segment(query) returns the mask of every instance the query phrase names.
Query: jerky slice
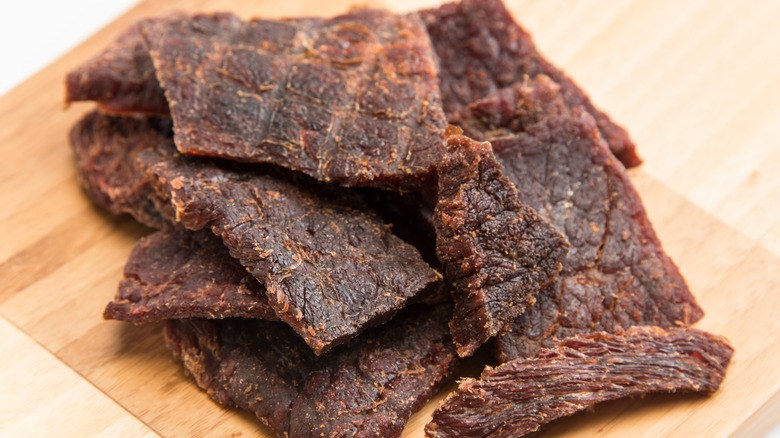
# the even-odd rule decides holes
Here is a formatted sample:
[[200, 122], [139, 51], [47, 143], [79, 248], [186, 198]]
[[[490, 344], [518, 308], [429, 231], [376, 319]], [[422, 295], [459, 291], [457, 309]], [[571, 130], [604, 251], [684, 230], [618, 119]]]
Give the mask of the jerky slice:
[[105, 153], [109, 162], [122, 164], [123, 145], [137, 145], [146, 149], [134, 152], [135, 164], [124, 169], [133, 183], [153, 178], [156, 189], [146, 198], [164, 220], [180, 220], [188, 229], [197, 230], [207, 227], [221, 237], [232, 253], [259, 280], [266, 285], [272, 307], [282, 320], [291, 324], [318, 353], [354, 336], [366, 327], [387, 320], [410, 299], [438, 282], [442, 276], [425, 263], [415, 249], [392, 234], [389, 228], [362, 202], [357, 194], [318, 184], [305, 177], [276, 172], [261, 174], [257, 168], [250, 171], [230, 164], [183, 156], [175, 151], [169, 132], [162, 132], [147, 118], [118, 118], [92, 113], [79, 123], [84, 150]]
[[700, 319], [703, 314], [674, 263], [664, 252], [625, 169], [610, 153], [591, 116], [576, 108], [571, 115], [550, 117], [526, 128], [524, 132], [491, 139], [494, 153], [504, 168], [504, 173], [517, 187], [520, 201], [533, 208], [568, 238], [571, 246], [560, 275], [537, 296], [537, 302], [514, 321], [498, 339], [498, 358], [502, 362], [512, 359], [530, 357], [541, 347], [551, 347], [560, 339], [579, 333], [594, 331], [617, 332], [634, 325], [687, 326]]
[[452, 133], [447, 139], [448, 152], [439, 169], [439, 197], [434, 216], [437, 240], [437, 253], [445, 267], [447, 279], [454, 285], [455, 310], [450, 326], [460, 356], [469, 355], [533, 303], [538, 292], [550, 283], [560, 270], [568, 249], [568, 242], [552, 225], [519, 201], [516, 187], [503, 175], [501, 165], [497, 162], [489, 143], [478, 143], [464, 136]]
[[451, 306], [444, 305], [433, 308], [419, 305], [405, 311], [384, 326], [370, 330], [352, 343], [341, 347], [326, 355], [316, 357], [286, 325], [266, 321], [234, 319], [224, 320], [170, 320], [166, 328], [165, 337], [168, 346], [198, 383], [216, 402], [249, 410], [273, 429], [278, 436], [301, 437], [339, 436], [398, 437], [412, 413], [420, 409], [443, 382], [452, 377], [459, 361], [446, 328]]
[[158, 321], [164, 319], [241, 317], [279, 320], [270, 306], [263, 286], [236, 260], [231, 257], [219, 238], [206, 231], [195, 232], [168, 228], [141, 239], [134, 247], [125, 266], [124, 275], [115, 298], [105, 309], [104, 318], [122, 320], [137, 323]]
[[359, 9], [335, 18], [270, 21], [257, 19], [245, 22], [230, 14], [198, 15], [186, 18], [144, 20], [139, 24], [148, 43], [159, 81], [166, 92], [174, 121], [176, 146], [184, 153], [228, 158], [240, 161], [276, 164], [346, 186], [372, 186], [384, 188], [416, 188], [431, 178], [435, 161], [442, 151], [445, 121], [439, 98], [435, 56], [423, 23], [417, 16], [402, 16], [375, 10]]
[[208, 228], [221, 237], [233, 257], [238, 259], [255, 277], [265, 284], [271, 305], [282, 320], [294, 327], [316, 352], [321, 353], [354, 336], [367, 326], [384, 322], [402, 307], [406, 301], [440, 280], [440, 274], [423, 261], [418, 251], [402, 241], [354, 194], [319, 185], [302, 176], [265, 174], [238, 169], [228, 165], [180, 155], [170, 147], [146, 151], [142, 159], [156, 179], [156, 186], [161, 197], [170, 199], [179, 221], [190, 230]]
[[143, 114], [155, 116], [170, 116], [169, 108], [162, 89], [155, 76], [154, 66], [148, 52], [148, 48], [137, 26], [133, 25], [123, 33], [100, 54], [69, 73], [66, 78], [66, 103], [78, 101], [97, 101], [100, 111], [117, 115], [130, 114]]
[[425, 430], [428, 437], [519, 437], [537, 430], [543, 424], [588, 408], [603, 401], [655, 392], [695, 391], [711, 393], [718, 389], [723, 379], [733, 351], [724, 339], [693, 329], [663, 329], [656, 327], [634, 327], [622, 335], [598, 333], [577, 336], [563, 340], [556, 348], [542, 351], [533, 359], [510, 361], [496, 368], [486, 368], [479, 380], [465, 379], [437, 410]]
[[143, 151], [156, 146], [171, 128], [170, 119], [143, 118], [113, 118], [93, 112], [88, 114], [74, 126], [70, 134], [70, 142], [74, 153], [78, 175], [81, 184], [96, 203], [114, 214], [129, 213], [138, 221], [154, 228], [161, 228], [166, 222], [164, 211], [171, 209], [165, 207], [165, 202], [158, 197], [138, 159], [138, 155]]
[[473, 102], [450, 117], [452, 123], [463, 129], [466, 135], [481, 141], [506, 136], [512, 136], [547, 118], [555, 116], [570, 116], [572, 112], [563, 99], [560, 86], [547, 76], [542, 74], [532, 78], [528, 76], [508, 87], [503, 88], [484, 98]]
[[537, 50], [530, 35], [515, 22], [500, 0], [464, 0], [459, 3], [448, 3], [436, 9], [423, 10], [419, 13], [425, 22], [435, 50], [440, 60], [440, 89], [445, 112], [449, 116], [472, 102], [485, 97], [500, 89], [521, 81], [527, 75], [533, 77], [539, 74], [545, 74], [560, 84], [563, 98], [568, 107], [582, 106], [595, 117], [599, 128], [614, 154], [628, 167], [637, 166], [642, 160], [637, 156], [634, 145], [626, 131], [593, 105], [587, 95], [563, 72], [546, 60]]

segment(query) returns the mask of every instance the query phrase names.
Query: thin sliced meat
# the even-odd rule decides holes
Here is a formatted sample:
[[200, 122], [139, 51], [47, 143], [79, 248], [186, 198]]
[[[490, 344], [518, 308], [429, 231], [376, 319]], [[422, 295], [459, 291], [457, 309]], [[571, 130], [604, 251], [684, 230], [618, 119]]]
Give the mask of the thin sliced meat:
[[170, 113], [165, 95], [156, 78], [154, 68], [146, 43], [137, 26], [133, 25], [120, 35], [100, 54], [73, 70], [67, 75], [65, 85], [66, 94], [65, 103], [80, 101], [96, 101], [101, 112], [118, 115], [141, 114], [155, 116], [169, 116]]
[[269, 304], [265, 289], [238, 261], [230, 257], [228, 250], [218, 237], [207, 231], [194, 232], [169, 227], [141, 239], [134, 247], [125, 266], [124, 277], [120, 282], [116, 297], [105, 309], [104, 318], [138, 323], [159, 321], [164, 319], [240, 317], [279, 320]]
[[634, 327], [621, 336], [604, 333], [587, 334], [565, 339], [553, 349], [540, 350], [535, 358], [510, 361], [494, 369], [489, 367], [484, 370], [479, 380], [465, 379], [437, 410], [425, 430], [428, 437], [499, 437], [516, 438], [537, 430], [543, 424], [588, 408], [603, 401], [643, 395], [650, 392], [693, 391], [711, 393], [717, 390], [725, 376], [733, 351], [725, 339], [696, 330], [682, 328]]
[[[520, 201], [533, 208], [567, 237], [571, 245], [560, 275], [537, 296], [537, 302], [511, 324], [496, 340], [499, 361], [530, 357], [541, 347], [551, 347], [560, 339], [580, 333], [595, 331], [617, 332], [635, 325], [689, 326], [703, 315], [679, 271], [663, 249], [623, 166], [610, 152], [591, 115], [576, 107], [571, 114], [548, 117], [537, 115], [540, 120], [520, 133], [498, 130], [501, 135], [490, 139], [496, 157], [504, 167], [504, 173], [517, 188]], [[493, 111], [492, 119], [500, 121], [503, 110], [499, 106], [475, 104], [475, 115], [484, 121], [487, 111]], [[460, 116], [467, 120], [468, 110]], [[479, 126], [476, 121], [467, 126]]]
[[216, 401], [227, 406], [237, 406], [253, 413], [281, 437], [361, 436], [370, 437], [399, 437], [408, 418], [423, 406], [442, 383], [453, 377], [459, 359], [446, 327], [452, 307], [445, 304], [434, 308], [418, 305], [406, 310], [387, 324], [370, 330], [351, 343], [318, 358], [286, 325], [258, 320], [170, 320], [166, 328], [165, 337], [167, 345], [203, 389]]
[[74, 155], [79, 181], [91, 198], [99, 205], [114, 214], [128, 213], [141, 223], [154, 228], [162, 228], [172, 214], [166, 202], [158, 197], [138, 159], [138, 153], [155, 147], [166, 134], [170, 137], [171, 127], [171, 119], [143, 118], [125, 118], [109, 117], [96, 112], [88, 114], [73, 127], [70, 134], [70, 142]]
[[443, 150], [444, 117], [438, 93], [436, 60], [424, 25], [417, 16], [403, 16], [375, 10], [359, 9], [331, 19], [252, 20], [245, 22], [230, 14], [196, 15], [188, 18], [150, 19], [138, 24], [148, 43], [158, 78], [168, 97], [174, 122], [176, 148], [187, 154], [213, 156], [248, 162], [272, 163], [346, 186], [371, 186], [385, 188], [418, 188], [432, 180], [433, 166]]
[[537, 214], [534, 210], [520, 202], [516, 188], [503, 174], [501, 165], [497, 162], [489, 143], [479, 143], [452, 130], [447, 138], [447, 153], [438, 170], [438, 201], [434, 214], [438, 256], [444, 265], [446, 277], [453, 285], [455, 308], [450, 326], [452, 335], [461, 356], [471, 355], [481, 345], [534, 303], [538, 293], [551, 282], [561, 269], [568, 250], [568, 242], [552, 225]]
[[560, 85], [563, 98], [568, 107], [582, 106], [595, 117], [598, 126], [614, 154], [628, 167], [639, 165], [641, 161], [627, 132], [594, 106], [584, 91], [577, 86], [564, 72], [554, 66], [538, 52], [529, 34], [517, 24], [500, 0], [464, 0], [459, 3], [449, 3], [435, 9], [425, 10], [418, 12], [425, 22], [435, 50], [440, 60], [440, 86], [444, 110], [448, 117], [472, 102], [487, 97], [500, 89], [522, 81], [525, 76], [547, 75]]

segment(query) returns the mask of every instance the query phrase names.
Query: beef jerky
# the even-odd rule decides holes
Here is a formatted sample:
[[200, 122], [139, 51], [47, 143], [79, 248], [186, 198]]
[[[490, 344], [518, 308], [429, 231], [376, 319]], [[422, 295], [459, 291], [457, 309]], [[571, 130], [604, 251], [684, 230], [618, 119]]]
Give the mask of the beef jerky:
[[533, 78], [526, 76], [521, 81], [500, 90], [482, 99], [473, 102], [454, 114], [450, 118], [453, 124], [463, 129], [465, 134], [480, 141], [506, 136], [510, 136], [523, 131], [527, 128], [549, 117], [571, 115], [571, 111], [562, 98], [559, 85], [547, 76], [540, 74]]
[[154, 68], [146, 43], [137, 26], [133, 25], [123, 33], [100, 54], [69, 73], [66, 78], [66, 103], [78, 101], [97, 101], [100, 111], [117, 115], [128, 114], [143, 114], [155, 116], [169, 116], [170, 112], [163, 91], [156, 78]]
[[176, 146], [184, 153], [279, 165], [346, 186], [374, 186], [384, 188], [418, 188], [431, 178], [434, 164], [442, 149], [445, 121], [438, 94], [436, 62], [424, 24], [415, 15], [403, 16], [375, 10], [359, 9], [336, 18], [270, 21], [257, 19], [245, 22], [230, 14], [199, 15], [186, 19], [152, 19], [139, 23], [148, 43], [158, 78], [169, 101], [174, 122]]
[[122, 320], [137, 323], [158, 321], [164, 319], [241, 317], [279, 320], [270, 306], [264, 287], [236, 260], [231, 257], [219, 238], [207, 231], [193, 232], [186, 230], [167, 228], [142, 239], [135, 245], [124, 268], [124, 275], [115, 298], [105, 309], [104, 318]]
[[455, 307], [450, 329], [461, 356], [469, 355], [533, 303], [538, 292], [550, 283], [560, 270], [568, 249], [568, 242], [551, 224], [543, 219], [532, 209], [520, 202], [516, 188], [503, 174], [501, 165], [497, 162], [489, 143], [478, 143], [453, 129], [447, 139], [447, 153], [438, 170], [439, 197], [434, 216], [436, 228], [437, 252], [445, 268], [446, 277], [453, 285]]
[[240, 407], [253, 413], [281, 437], [359, 436], [370, 437], [398, 437], [411, 413], [420, 409], [442, 383], [453, 376], [458, 359], [446, 326], [451, 308], [448, 304], [432, 308], [419, 305], [406, 310], [384, 326], [366, 332], [353, 342], [318, 358], [286, 325], [258, 320], [170, 320], [166, 328], [165, 338], [169, 348], [184, 364], [186, 370], [212, 398], [223, 405]]
[[441, 275], [422, 260], [418, 251], [394, 235], [386, 224], [363, 203], [358, 194], [318, 184], [304, 176], [273, 169], [264, 174], [255, 166], [251, 171], [233, 163], [220, 163], [200, 158], [183, 156], [176, 151], [170, 136], [141, 119], [113, 117], [92, 113], [84, 120], [96, 120], [85, 126], [85, 138], [103, 140], [104, 132], [89, 134], [89, 127], [115, 126], [107, 137], [111, 144], [144, 144], [148, 148], [137, 153], [137, 170], [147, 178], [153, 179], [154, 193], [151, 197], [164, 218], [178, 221], [191, 230], [208, 228], [221, 237], [231, 253], [265, 286], [272, 307], [281, 319], [294, 327], [316, 352], [322, 352], [354, 336], [368, 326], [386, 321], [409, 300], [439, 282]]
[[233, 166], [180, 155], [169, 145], [168, 150], [145, 151], [141, 158], [156, 179], [156, 188], [163, 198], [171, 199], [178, 221], [191, 230], [208, 228], [221, 237], [233, 256], [266, 286], [271, 305], [282, 320], [292, 325], [317, 352], [322, 352], [355, 335], [367, 326], [382, 323], [403, 306], [405, 302], [438, 281], [441, 276], [422, 260], [418, 251], [394, 235], [386, 224], [352, 193], [318, 185], [302, 176], [282, 174], [262, 174]]
[[711, 393], [718, 389], [723, 379], [733, 351], [724, 339], [693, 329], [661, 329], [657, 327], [636, 327], [619, 336], [605, 333], [597, 333], [568, 338], [555, 348], [540, 351], [536, 358], [508, 362], [496, 368], [486, 368], [479, 380], [465, 379], [436, 412], [425, 430], [428, 437], [519, 437], [539, 429], [541, 425], [588, 408], [602, 401], [642, 395], [651, 392], [693, 391]]
[[128, 213], [142, 223], [155, 228], [161, 228], [166, 221], [164, 211], [171, 209], [165, 207], [165, 202], [159, 198], [137, 159], [140, 152], [156, 146], [165, 135], [171, 131], [171, 119], [141, 118], [118, 118], [108, 117], [95, 112], [87, 115], [74, 126], [70, 134], [70, 141], [74, 154], [80, 182], [87, 192], [96, 203], [114, 214]]
[[563, 72], [548, 61], [538, 52], [530, 35], [515, 22], [500, 0], [464, 0], [459, 3], [449, 3], [438, 8], [421, 11], [420, 15], [425, 22], [435, 50], [440, 60], [440, 86], [443, 105], [448, 116], [474, 101], [482, 98], [522, 80], [525, 75], [533, 77], [539, 74], [545, 74], [560, 84], [562, 97], [569, 107], [582, 106], [595, 117], [599, 128], [614, 153], [628, 168], [642, 163], [635, 150], [635, 146], [624, 129], [611, 121], [609, 117], [593, 105], [587, 95]]
[[589, 331], [615, 332], [634, 325], [689, 326], [703, 315], [679, 271], [663, 249], [623, 166], [612, 156], [600, 135], [592, 116], [576, 108], [572, 115], [550, 117], [525, 129], [522, 133], [491, 139], [494, 153], [504, 168], [504, 173], [517, 187], [520, 201], [533, 208], [568, 238], [571, 246], [560, 275], [537, 296], [537, 302], [513, 322], [507, 332], [498, 337], [497, 348], [500, 361], [533, 356], [537, 348], [554, 346], [558, 339]]

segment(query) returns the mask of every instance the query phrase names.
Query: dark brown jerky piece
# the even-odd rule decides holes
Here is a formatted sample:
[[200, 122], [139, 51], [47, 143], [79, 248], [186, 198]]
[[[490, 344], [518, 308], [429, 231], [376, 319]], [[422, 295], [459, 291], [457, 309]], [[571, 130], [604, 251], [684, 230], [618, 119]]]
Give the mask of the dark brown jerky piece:
[[134, 247], [125, 266], [124, 279], [120, 282], [118, 292], [113, 302], [109, 303], [104, 313], [104, 318], [122, 320], [137, 323], [158, 321], [164, 319], [241, 317], [279, 320], [269, 304], [265, 289], [240, 263], [231, 257], [219, 238], [207, 231], [195, 232], [168, 228], [141, 239]]
[[453, 285], [455, 307], [450, 329], [461, 356], [469, 355], [532, 304], [540, 290], [549, 284], [560, 270], [568, 249], [568, 242], [554, 227], [530, 208], [520, 202], [515, 186], [503, 175], [501, 165], [497, 162], [489, 143], [479, 143], [467, 137], [453, 133], [447, 137], [447, 155], [438, 170], [439, 199], [434, 214], [438, 255], [445, 267], [446, 277]]
[[430, 437], [519, 437], [539, 429], [541, 425], [585, 409], [603, 401], [655, 392], [695, 391], [709, 393], [716, 391], [723, 379], [733, 351], [724, 339], [693, 329], [663, 329], [656, 327], [635, 327], [620, 336], [603, 333], [588, 334], [566, 339], [554, 349], [540, 351], [536, 358], [508, 362], [494, 369], [487, 367], [479, 380], [465, 379], [434, 414], [432, 422], [426, 426], [426, 435]]
[[527, 75], [533, 77], [539, 74], [545, 74], [561, 85], [562, 97], [569, 107], [582, 106], [596, 118], [598, 125], [614, 154], [629, 168], [642, 163], [626, 131], [593, 105], [587, 95], [563, 72], [546, 60], [537, 50], [530, 35], [515, 22], [500, 0], [464, 0], [459, 3], [448, 3], [436, 9], [423, 10], [420, 14], [426, 24], [435, 50], [440, 60], [440, 78], [441, 94], [445, 112], [448, 116], [474, 101], [482, 98], [522, 80]]
[[444, 305], [433, 308], [418, 305], [406, 310], [387, 324], [368, 331], [352, 343], [343, 346], [319, 358], [284, 324], [255, 320], [181, 320], [168, 322], [165, 334], [166, 342], [176, 357], [182, 360], [186, 369], [213, 399], [222, 404], [247, 409], [272, 428], [278, 436], [301, 437], [339, 436], [396, 437], [400, 435], [408, 418], [423, 406], [441, 384], [453, 376], [458, 359], [447, 329], [451, 306]]
[[439, 98], [435, 57], [424, 25], [417, 16], [402, 16], [374, 10], [359, 9], [336, 18], [271, 21], [257, 19], [244, 23], [231, 14], [199, 15], [186, 19], [145, 20], [140, 25], [150, 47], [158, 78], [171, 105], [177, 148], [185, 153], [280, 165], [326, 181], [333, 181], [346, 186], [373, 186], [385, 188], [415, 188], [430, 180], [434, 164], [442, 151], [445, 121]]
[[266, 286], [271, 305], [282, 320], [294, 327], [314, 350], [321, 353], [354, 336], [366, 327], [384, 322], [402, 307], [406, 301], [440, 280], [441, 275], [423, 261], [418, 251], [395, 236], [386, 224], [353, 193], [318, 184], [301, 175], [262, 174], [179, 154], [170, 146], [142, 153], [142, 159], [156, 179], [156, 186], [161, 197], [170, 199], [178, 221], [191, 230], [208, 228], [221, 237], [233, 256]]
[[159, 211], [164, 210], [164, 202], [160, 200], [138, 161], [138, 154], [142, 151], [156, 146], [166, 135], [170, 136], [171, 126], [170, 119], [140, 118], [118, 118], [108, 117], [94, 112], [87, 115], [74, 126], [70, 135], [70, 141], [74, 154], [80, 182], [94, 201], [114, 214], [129, 213], [140, 222], [155, 228], [161, 228], [165, 222], [164, 215]]
[[473, 102], [450, 117], [451, 123], [463, 129], [466, 135], [478, 140], [483, 141], [504, 136], [510, 136], [523, 131], [527, 128], [549, 117], [571, 115], [571, 111], [566, 105], [560, 93], [560, 86], [545, 75], [539, 75], [534, 78], [526, 77], [521, 81], [500, 90], [482, 99]]
[[69, 73], [66, 78], [66, 102], [85, 101], [97, 101], [99, 107], [102, 112], [120, 115], [137, 113], [155, 116], [166, 116], [170, 115], [167, 100], [155, 76], [154, 67], [145, 42], [137, 26], [133, 25], [123, 33], [100, 54]]
[[516, 186], [521, 200], [553, 223], [569, 240], [571, 246], [559, 277], [538, 295], [537, 302], [515, 321], [497, 340], [499, 361], [533, 356], [540, 347], [552, 347], [559, 339], [579, 333], [594, 331], [616, 332], [634, 325], [687, 326], [698, 320], [703, 314], [674, 263], [664, 252], [625, 169], [610, 153], [591, 116], [575, 108], [574, 115], [549, 118], [528, 128], [522, 133], [492, 140], [493, 149], [507, 176]]

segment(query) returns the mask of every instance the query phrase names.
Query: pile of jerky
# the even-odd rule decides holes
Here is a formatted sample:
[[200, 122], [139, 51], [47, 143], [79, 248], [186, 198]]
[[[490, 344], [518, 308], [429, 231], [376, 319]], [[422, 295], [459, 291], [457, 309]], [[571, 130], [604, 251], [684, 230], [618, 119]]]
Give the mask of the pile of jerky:
[[420, 409], [443, 383], [457, 377], [459, 362], [479, 349], [494, 359], [479, 379], [465, 379], [435, 413], [425, 432], [430, 436], [522, 436], [549, 421], [606, 400], [654, 391], [716, 391], [733, 352], [724, 339], [688, 327], [703, 315], [675, 265], [663, 251], [625, 169], [641, 163], [627, 133], [592, 105], [585, 93], [540, 54], [499, 0], [467, 0], [405, 15], [361, 8], [337, 17], [245, 21], [232, 14], [177, 14], [138, 21], [102, 53], [66, 76], [67, 102], [93, 100], [99, 107], [76, 124], [70, 135], [81, 182], [94, 201], [115, 214], [128, 213], [157, 231], [139, 241], [131, 253], [117, 294], [103, 316], [137, 323], [166, 320], [165, 343], [199, 384], [216, 402], [249, 410], [280, 437], [329, 436], [399, 436], [411, 414]]

